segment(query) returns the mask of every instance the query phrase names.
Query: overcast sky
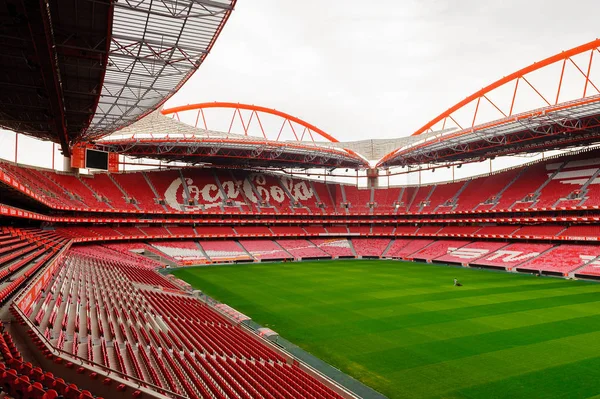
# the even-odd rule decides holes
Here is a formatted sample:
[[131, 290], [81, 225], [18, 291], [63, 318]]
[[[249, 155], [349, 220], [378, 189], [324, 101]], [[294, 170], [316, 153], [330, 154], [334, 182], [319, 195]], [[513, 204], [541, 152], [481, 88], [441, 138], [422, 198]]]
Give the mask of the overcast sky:
[[307, 120], [341, 140], [406, 136], [455, 103], [491, 82], [543, 58], [595, 39], [598, 35], [598, 14], [600, 6], [597, 0], [558, 1], [554, 0], [510, 0], [496, 1], [474, 0], [384, 0], [368, 2], [355, 0], [340, 1], [240, 0], [212, 52], [202, 67], [166, 106], [209, 101], [226, 101], [250, 103], [278, 109]]
[[[598, 36], [597, 21], [600, 6], [597, 0], [574, 0], [569, 2], [552, 0], [515, 0], [493, 1], [471, 0], [384, 0], [368, 2], [355, 0], [338, 1], [306, 0], [240, 0], [211, 53], [200, 69], [169, 102], [167, 106], [210, 101], [244, 102], [278, 109], [306, 120], [341, 140], [407, 136], [448, 107], [495, 80], [543, 58], [592, 40]], [[22, 143], [19, 161], [49, 167], [50, 151], [41, 154], [32, 150], [38, 146]], [[14, 134], [0, 134], [0, 157], [14, 159]]]

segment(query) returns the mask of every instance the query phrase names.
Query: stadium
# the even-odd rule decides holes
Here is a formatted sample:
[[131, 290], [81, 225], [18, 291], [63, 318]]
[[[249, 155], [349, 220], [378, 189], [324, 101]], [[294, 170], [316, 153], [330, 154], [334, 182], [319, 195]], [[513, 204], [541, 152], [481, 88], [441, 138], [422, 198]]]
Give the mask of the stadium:
[[[43, 399], [66, 398], [340, 399], [423, 398], [600, 398], [600, 243], [600, 63], [600, 39], [561, 49], [489, 84], [451, 106], [407, 136], [385, 138], [377, 133], [364, 134], [362, 140], [346, 140], [287, 110], [240, 102], [198, 101], [170, 106], [193, 75], [200, 74], [236, 12], [236, 0], [46, 1], [6, 0], [1, 7], [3, 50], [0, 54], [0, 136], [0, 153], [12, 154], [0, 163], [0, 397]], [[49, 145], [52, 168], [21, 161], [23, 142]]]

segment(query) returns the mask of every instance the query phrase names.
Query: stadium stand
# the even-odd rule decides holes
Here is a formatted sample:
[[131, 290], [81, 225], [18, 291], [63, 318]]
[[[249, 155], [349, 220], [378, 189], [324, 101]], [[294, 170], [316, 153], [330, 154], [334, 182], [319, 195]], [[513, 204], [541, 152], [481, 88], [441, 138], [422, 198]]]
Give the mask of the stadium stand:
[[473, 242], [449, 252], [445, 255], [435, 258], [436, 261], [452, 263], [468, 264], [506, 246], [507, 242]]
[[428, 213], [443, 212], [447, 213], [452, 211], [455, 207], [454, 198], [466, 184], [465, 182], [457, 182], [453, 183], [437, 184], [428, 201], [426, 206], [422, 210]]
[[295, 258], [301, 259], [320, 258], [326, 258], [331, 257], [325, 252], [317, 247], [311, 242], [307, 240], [295, 239], [284, 239], [275, 241], [284, 249]]
[[145, 236], [149, 235], [135, 226], [131, 226], [123, 225], [124, 226], [113, 227], [113, 231], [114, 230], [118, 233], [124, 236]]
[[111, 176], [119, 187], [126, 191], [135, 201], [139, 208], [149, 212], [162, 212], [167, 211], [165, 207], [157, 202], [159, 200], [163, 198], [154, 193], [154, 191], [149, 182], [146, 178], [146, 174], [142, 172], [131, 172], [129, 173], [117, 173], [111, 174]]
[[391, 248], [387, 251], [386, 256], [395, 258], [406, 259], [412, 259], [411, 255], [421, 250], [434, 242], [434, 240], [419, 239], [421, 240], [395, 240]]
[[76, 198], [87, 205], [90, 208], [101, 209], [105, 210], [114, 208], [108, 203], [108, 199], [99, 195], [100, 194], [94, 192], [90, 187], [85, 185], [77, 176], [73, 175], [47, 171], [41, 172], [50, 180], [57, 184], [59, 186], [72, 197]]
[[387, 188], [374, 189], [374, 214], [385, 214], [394, 213], [398, 204], [399, 197], [402, 189], [397, 187], [391, 187]]
[[[545, 187], [540, 192], [540, 198], [535, 204], [535, 208], [555, 208], [561, 206], [566, 206], [565, 202], [571, 199], [569, 196], [580, 191], [585, 183], [595, 175], [598, 170], [599, 162], [595, 157], [590, 159], [577, 160], [566, 162], [558, 173], [552, 173], [559, 167], [554, 164], [550, 164], [546, 165], [548, 173], [551, 173], [551, 179]], [[578, 199], [577, 203], [581, 202], [582, 198]]]
[[571, 226], [567, 228], [563, 231], [556, 235], [561, 237], [578, 238], [582, 238], [585, 240], [596, 240], [600, 239], [600, 226], [596, 225], [581, 225], [579, 226]]
[[303, 230], [302, 227], [296, 226], [280, 226], [274, 225], [269, 227], [269, 228], [273, 235], [278, 236], [300, 236], [306, 234], [306, 231]]
[[333, 238], [329, 239], [312, 239], [310, 240], [314, 245], [334, 258], [337, 257], [355, 257], [356, 255], [353, 251], [350, 243], [347, 239], [343, 238]]
[[197, 235], [195, 230], [193, 227], [187, 226], [173, 226], [169, 225], [167, 228], [169, 232], [173, 235], [178, 236], [183, 236], [188, 237]]
[[487, 237], [508, 236], [512, 234], [518, 230], [520, 226], [509, 225], [507, 226], [484, 226], [475, 232], [475, 236]]
[[354, 186], [346, 185], [345, 184], [344, 189], [346, 201], [349, 205], [349, 212], [357, 214], [366, 214], [370, 213], [371, 209], [368, 204], [371, 203], [371, 199], [372, 191], [369, 189], [360, 189]]
[[545, 252], [539, 256], [524, 263], [518, 266], [516, 270], [523, 271], [537, 271], [552, 274], [556, 274], [565, 275], [586, 264], [591, 260], [600, 256], [600, 247], [596, 246], [576, 245], [559, 245]]
[[417, 187], [415, 192], [407, 206], [407, 213], [421, 213], [421, 210], [427, 208], [428, 204], [428, 198], [430, 194], [435, 188], [435, 186], [420, 186], [422, 187]]
[[[55, 278], [47, 282], [39, 299], [30, 305], [26, 313], [40, 335], [44, 335], [54, 345], [79, 358], [102, 365], [118, 375], [136, 379], [155, 387], [190, 397], [261, 397], [269, 392], [279, 392], [288, 397], [309, 398], [319, 397], [337, 399], [339, 395], [303, 371], [296, 365], [288, 364], [287, 359], [260, 340], [234, 324], [211, 308], [181, 291], [169, 281], [152, 271], [114, 260], [103, 259], [102, 249], [89, 246], [86, 250], [74, 249], [62, 263]], [[170, 292], [162, 292], [150, 289], [157, 286], [168, 288]]]
[[206, 256], [204, 252], [195, 241], [160, 241], [151, 243], [153, 247], [168, 257], [180, 263], [185, 262], [195, 262], [199, 263], [204, 262], [207, 260]]
[[470, 243], [467, 241], [439, 240], [418, 251], [411, 255], [412, 258], [421, 260], [430, 261], [442, 256], [452, 253]]
[[332, 226], [328, 226], [326, 227], [327, 233], [332, 234], [348, 234], [349, 232], [348, 227], [346, 226], [334, 225]]
[[139, 209], [127, 200], [130, 198], [114, 183], [110, 175], [106, 173], [99, 173], [89, 176], [80, 176], [81, 182], [106, 201], [112, 208], [122, 210], [130, 210], [128, 211]]
[[293, 259], [294, 257], [274, 241], [268, 240], [239, 240], [240, 243], [244, 248], [249, 253], [257, 260], [274, 260]]
[[368, 189], [333, 183], [326, 183], [266, 173], [196, 169], [115, 173], [96, 173], [92, 176], [69, 174], [25, 167], [5, 162], [0, 163], [0, 170], [20, 182], [34, 194], [56, 208], [85, 209], [104, 211], [166, 213], [197, 212], [222, 214], [226, 208], [228, 213], [295, 214], [299, 215], [336, 213], [364, 215], [381, 214], [439, 214], [493, 212], [533, 209], [584, 209], [596, 206], [599, 169], [595, 155], [583, 154], [559, 157], [493, 174], [455, 182], [430, 185]]
[[526, 226], [521, 228], [512, 234], [513, 237], [536, 238], [552, 238], [558, 236], [566, 227], [559, 225], [539, 225], [537, 226]]
[[384, 238], [352, 238], [352, 244], [355, 250], [357, 255], [363, 257], [373, 257], [380, 258], [386, 250], [390, 243], [390, 239]]
[[552, 244], [517, 243], [515, 244], [511, 244], [500, 249], [473, 262], [475, 265], [496, 267], [511, 270], [515, 267], [544, 253], [554, 247]]
[[319, 235], [324, 234], [322, 235], [327, 234], [327, 230], [321, 225], [311, 225], [307, 226], [304, 226], [303, 229], [305, 231], [309, 234]]
[[374, 235], [393, 235], [396, 229], [394, 226], [373, 225], [371, 229], [371, 234]]
[[229, 240], [223, 241], [202, 241], [199, 243], [205, 254], [211, 261], [218, 262], [233, 261], [250, 260], [251, 258], [237, 242]]
[[435, 234], [439, 236], [471, 236], [476, 233], [480, 230], [480, 226], [445, 226]]

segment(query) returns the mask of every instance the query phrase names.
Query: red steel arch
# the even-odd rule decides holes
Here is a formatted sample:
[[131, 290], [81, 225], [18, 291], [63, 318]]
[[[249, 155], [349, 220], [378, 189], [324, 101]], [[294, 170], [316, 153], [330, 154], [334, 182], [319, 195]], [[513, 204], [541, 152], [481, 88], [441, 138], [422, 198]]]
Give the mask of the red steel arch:
[[[213, 108], [232, 109], [233, 113], [230, 127], [230, 131], [235, 118], [239, 118], [243, 126], [245, 135], [247, 135], [254, 116], [265, 139], [267, 139], [267, 134], [260, 119], [260, 114], [267, 114], [279, 117], [284, 120], [278, 135], [275, 141], [279, 141], [282, 131], [287, 123], [298, 141], [302, 141], [307, 133], [314, 143], [313, 132], [329, 142], [335, 143], [339, 142], [336, 138], [315, 126], [299, 118], [277, 110], [255, 105], [226, 102], [210, 102], [185, 105], [165, 109], [160, 112], [164, 115], [172, 115], [179, 120], [179, 113], [193, 111], [197, 111], [196, 120], [196, 127], [198, 127], [198, 123], [202, 118], [203, 128], [208, 129], [206, 119], [203, 110]], [[247, 124], [243, 118], [240, 110], [252, 111]], [[296, 123], [304, 128], [303, 132], [299, 137], [294, 128], [292, 122]]]
[[[566, 67], [571, 66], [582, 75], [585, 80], [582, 90], [582, 99], [588, 97], [592, 89], [596, 94], [600, 94], [598, 87], [590, 78], [590, 74], [595, 52], [600, 53], [600, 38], [587, 43], [559, 53], [528, 66], [498, 80], [476, 92], [445, 111], [417, 130], [413, 135], [418, 135], [432, 130], [435, 125], [441, 122], [443, 130], [450, 119], [460, 129], [474, 128], [479, 108], [482, 101], [488, 102], [498, 111], [499, 119], [512, 116], [516, 100], [519, 93], [519, 83], [526, 85], [532, 89], [549, 108], [558, 105], [564, 81]], [[550, 98], [546, 96], [531, 83], [527, 76], [532, 73], [562, 61], [561, 73], [556, 77], [558, 81], [556, 95]], [[509, 104], [504, 107], [500, 107], [487, 96], [493, 90], [514, 82], [514, 88], [513, 95]], [[461, 126], [453, 117], [454, 113], [475, 102], [476, 102], [471, 125]], [[589, 60], [583, 68], [574, 61], [572, 57], [589, 52]], [[575, 107], [578, 104], [570, 104]]]

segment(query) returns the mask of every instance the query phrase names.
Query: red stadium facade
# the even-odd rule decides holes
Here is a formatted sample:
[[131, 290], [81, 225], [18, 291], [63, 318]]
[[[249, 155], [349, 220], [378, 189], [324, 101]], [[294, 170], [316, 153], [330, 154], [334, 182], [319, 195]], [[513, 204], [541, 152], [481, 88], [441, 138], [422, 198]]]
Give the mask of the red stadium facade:
[[[348, 258], [379, 258], [411, 260], [578, 278], [600, 278], [600, 158], [598, 150], [581, 149], [496, 173], [447, 183], [379, 188], [375, 183], [365, 188], [329, 180], [300, 178], [289, 169], [363, 170], [372, 182], [380, 172], [359, 152], [306, 121], [283, 112], [248, 104], [200, 103], [155, 112], [205, 60], [236, 2], [194, 1], [181, 9], [160, 1], [164, 9], [143, 8], [144, 4], [102, 2], [94, 21], [115, 24], [99, 38], [98, 60], [112, 60], [101, 74], [90, 74], [96, 89], [86, 88], [91, 105], [82, 116], [68, 107], [48, 125], [22, 113], [9, 113], [2, 125], [61, 144], [66, 155], [77, 145], [127, 157], [184, 163], [186, 167], [85, 175], [30, 167], [6, 161], [0, 162], [0, 303], [10, 310], [10, 323], [1, 326], [2, 386], [9, 395], [33, 398], [151, 397], [162, 398], [351, 398], [359, 396], [282, 349], [243, 323], [247, 319], [232, 309], [199, 299], [188, 284], [157, 272], [158, 268], [223, 263]], [[600, 42], [596, 40], [555, 56], [503, 78], [447, 110], [417, 131], [414, 137], [378, 160], [377, 167], [389, 174], [394, 166], [450, 166], [502, 155], [597, 144], [600, 138], [600, 93], [590, 73]], [[181, 24], [180, 39], [160, 52], [151, 38], [124, 37], [125, 21], [112, 15], [133, 19], [142, 15], [154, 25]], [[146, 88], [155, 95], [132, 99], [111, 89], [126, 87], [127, 79], [147, 63], [163, 66]], [[532, 73], [557, 65], [560, 72], [557, 89], [551, 98], [533, 83]], [[564, 100], [567, 66], [584, 76], [582, 91], [575, 100]], [[230, 129], [210, 130], [205, 112], [217, 108], [231, 112]], [[539, 110], [517, 111], [520, 87], [529, 87], [543, 103]], [[65, 86], [44, 87], [50, 109], [59, 110], [71, 93]], [[46, 54], [59, 66], [69, 65], [71, 53], [82, 49], [70, 43]], [[56, 81], [76, 79], [49, 65], [40, 65], [40, 73]], [[511, 84], [513, 94], [506, 105], [492, 100], [493, 91]], [[500, 114], [497, 120], [482, 123], [480, 114], [484, 103]], [[54, 41], [51, 30], [31, 37], [31, 52], [41, 40]], [[458, 117], [469, 105], [475, 109], [464, 124]], [[265, 118], [276, 117], [280, 130], [268, 128]], [[187, 39], [202, 31], [201, 46]], [[237, 118], [243, 131], [231, 131]], [[123, 104], [132, 102], [130, 112], [122, 112]], [[134, 62], [129, 70], [123, 66], [125, 58]], [[195, 123], [182, 123], [186, 112]], [[37, 10], [38, 18], [50, 18]], [[584, 56], [586, 65], [574, 58]]]

